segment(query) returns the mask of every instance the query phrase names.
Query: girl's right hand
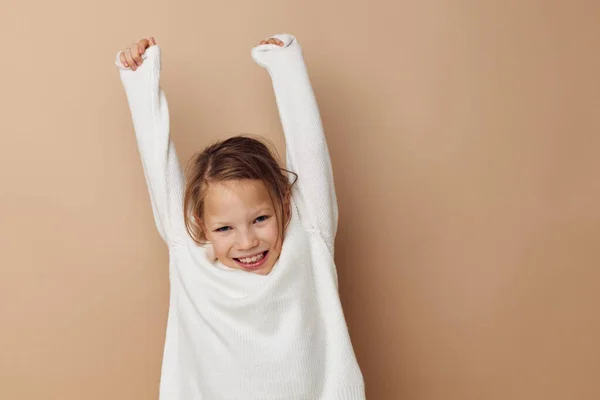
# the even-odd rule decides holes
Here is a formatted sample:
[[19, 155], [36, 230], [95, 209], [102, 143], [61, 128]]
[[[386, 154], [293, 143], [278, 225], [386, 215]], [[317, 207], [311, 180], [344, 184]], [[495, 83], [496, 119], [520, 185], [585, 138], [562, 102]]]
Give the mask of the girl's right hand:
[[131, 47], [125, 49], [121, 52], [119, 57], [120, 61], [126, 68], [128, 67], [135, 71], [143, 62], [141, 55], [144, 54], [146, 48], [156, 44], [156, 43], [153, 37], [145, 38], [136, 43], [133, 43]]

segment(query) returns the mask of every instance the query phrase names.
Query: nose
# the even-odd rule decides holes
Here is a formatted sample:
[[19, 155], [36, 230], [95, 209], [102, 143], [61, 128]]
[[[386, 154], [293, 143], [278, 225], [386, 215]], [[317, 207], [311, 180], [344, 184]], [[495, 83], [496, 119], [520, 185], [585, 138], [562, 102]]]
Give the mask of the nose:
[[238, 231], [237, 244], [238, 250], [246, 250], [251, 249], [259, 245], [259, 241], [255, 233], [252, 229], [250, 229], [244, 232]]

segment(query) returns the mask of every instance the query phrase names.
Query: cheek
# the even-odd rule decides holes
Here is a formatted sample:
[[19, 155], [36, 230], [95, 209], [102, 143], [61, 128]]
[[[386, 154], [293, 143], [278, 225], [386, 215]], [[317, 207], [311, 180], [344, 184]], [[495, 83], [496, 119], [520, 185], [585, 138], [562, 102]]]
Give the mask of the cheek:
[[225, 258], [228, 256], [229, 250], [231, 247], [230, 243], [230, 239], [225, 237], [221, 237], [223, 238], [213, 238], [212, 245], [216, 256]]
[[278, 229], [279, 229], [278, 225], [276, 221], [272, 221], [274, 222], [270, 223], [266, 231], [266, 236], [268, 236], [268, 241], [271, 245], [275, 244], [278, 238]]

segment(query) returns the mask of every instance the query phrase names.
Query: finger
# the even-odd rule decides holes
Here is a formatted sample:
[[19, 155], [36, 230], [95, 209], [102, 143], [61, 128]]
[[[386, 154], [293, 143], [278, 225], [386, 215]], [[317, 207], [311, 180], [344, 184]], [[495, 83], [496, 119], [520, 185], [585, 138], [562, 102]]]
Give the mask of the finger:
[[129, 68], [129, 63], [128, 65], [125, 55], [125, 53], [123, 52], [120, 53], [119, 59], [122, 65], [127, 68], [128, 66]]
[[154, 37], [150, 37], [149, 39], [150, 45], [156, 45], [156, 43]]
[[138, 46], [140, 50], [139, 49], [140, 54], [142, 54], [144, 53], [146, 48], [150, 47], [150, 42], [146, 37], [138, 42]]
[[267, 41], [263, 40], [262, 39], [259, 43], [259, 45], [266, 44], [267, 44]]
[[[146, 47], [148, 47], [149, 43], [150, 42], [146, 41], [138, 44], [138, 52], [140, 55], [140, 59], [141, 57], [141, 55], [144, 54]], [[142, 60], [143, 62], [143, 59]]]
[[133, 43], [130, 50], [131, 50], [131, 55], [133, 59], [137, 64], [138, 66], [141, 65], [143, 60], [141, 58], [139, 52], [139, 44], [137, 43]]
[[276, 38], [270, 38], [269, 41], [270, 44], [274, 44], [279, 46], [283, 45], [283, 42], [280, 40]]
[[127, 64], [130, 68], [135, 71], [137, 68], [137, 64], [133, 59], [131, 53], [131, 49], [128, 48], [124, 50], [123, 54], [125, 55]]
[[143, 54], [145, 50], [146, 47], [148, 47], [149, 43], [147, 39], [141, 39], [137, 44], [138, 53], [141, 54]]

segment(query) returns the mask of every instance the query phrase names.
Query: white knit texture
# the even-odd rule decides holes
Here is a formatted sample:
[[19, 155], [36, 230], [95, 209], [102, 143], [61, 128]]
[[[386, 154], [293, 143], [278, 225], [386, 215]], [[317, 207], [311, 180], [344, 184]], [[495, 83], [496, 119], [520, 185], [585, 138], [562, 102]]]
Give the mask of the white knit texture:
[[300, 176], [292, 192], [292, 220], [288, 227], [280, 256], [269, 275], [264, 276], [229, 268], [211, 258], [211, 247], [198, 245], [189, 238], [183, 222], [183, 204], [184, 178], [169, 131], [169, 113], [165, 95], [160, 85], [160, 47], [156, 45], [146, 49], [141, 66], [135, 71], [122, 66], [117, 52], [116, 62], [126, 94], [155, 220], [159, 233], [169, 248], [170, 303], [160, 386], [160, 400], [365, 400], [363, 378], [352, 347], [338, 293], [336, 268], [333, 257], [338, 218], [338, 211], [331, 164], [318, 107], [303, 58], [302, 49], [295, 37], [288, 34], [276, 34], [284, 43], [283, 48], [272, 44], [260, 45], [252, 49], [252, 56], [256, 63], [265, 68], [271, 77], [286, 142], [287, 168]]

